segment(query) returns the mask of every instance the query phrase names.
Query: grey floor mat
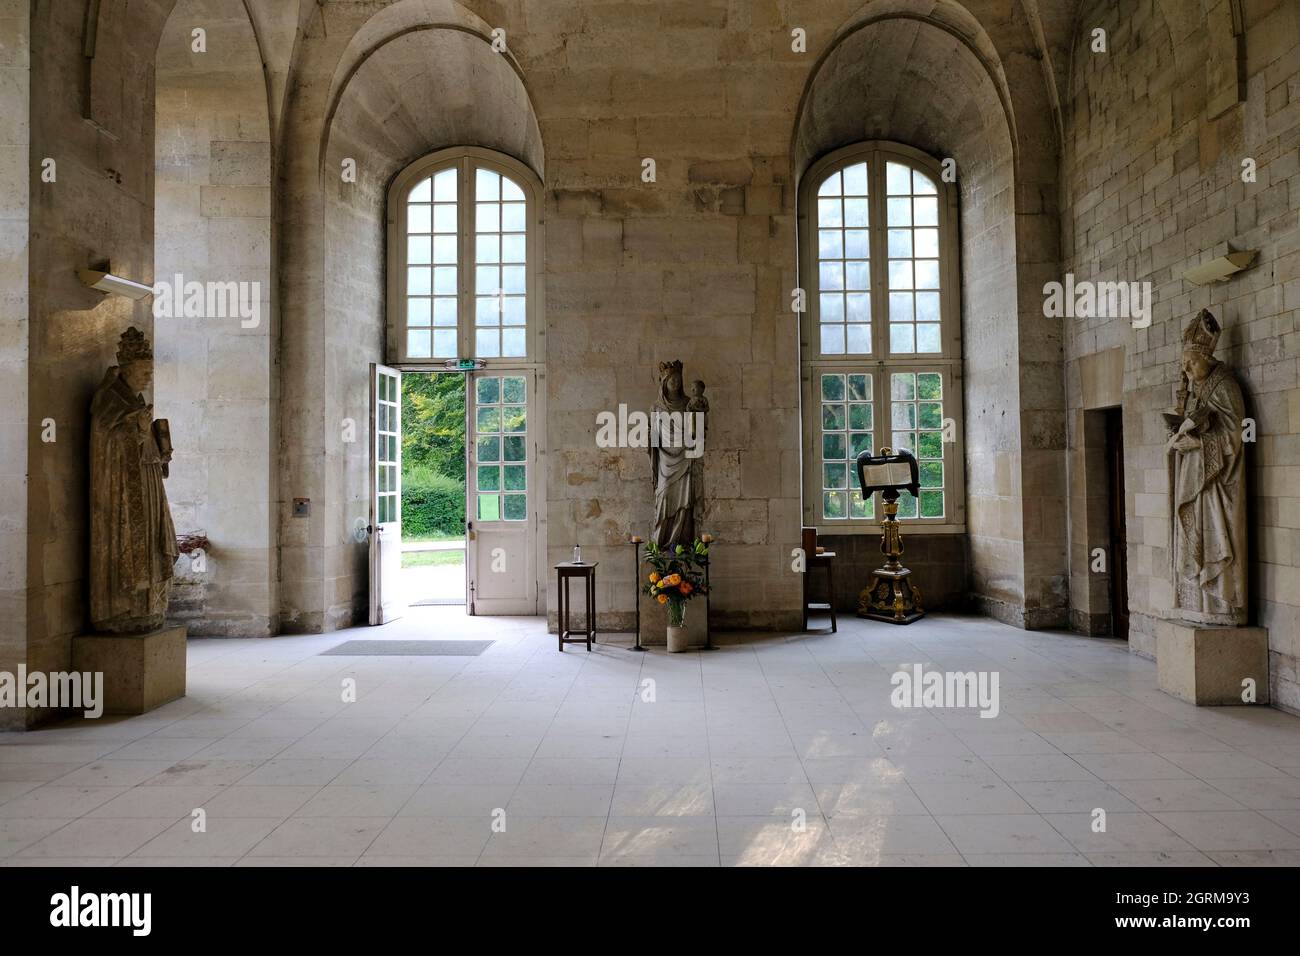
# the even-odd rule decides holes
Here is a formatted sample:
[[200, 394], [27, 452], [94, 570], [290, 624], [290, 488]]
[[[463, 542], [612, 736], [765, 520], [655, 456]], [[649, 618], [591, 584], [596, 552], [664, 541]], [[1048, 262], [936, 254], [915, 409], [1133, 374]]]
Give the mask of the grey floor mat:
[[320, 656], [478, 656], [495, 642], [491, 640], [350, 640], [323, 652]]

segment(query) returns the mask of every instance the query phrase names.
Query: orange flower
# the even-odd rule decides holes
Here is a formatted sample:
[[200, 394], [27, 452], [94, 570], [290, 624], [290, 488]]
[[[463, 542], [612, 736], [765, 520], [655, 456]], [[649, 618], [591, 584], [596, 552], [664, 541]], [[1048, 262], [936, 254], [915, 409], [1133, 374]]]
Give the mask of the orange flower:
[[657, 596], [658, 603], [663, 604], [667, 603], [669, 597], [665, 594], [662, 593]]
[[652, 572], [649, 576], [649, 580], [651, 583], [655, 583], [659, 581], [660, 577], [657, 572]]
[[692, 585], [687, 581], [683, 581], [680, 585], [679, 589], [683, 595], [689, 595], [693, 589]]
[[663, 580], [666, 586], [677, 586], [681, 581], [681, 576], [675, 573]]

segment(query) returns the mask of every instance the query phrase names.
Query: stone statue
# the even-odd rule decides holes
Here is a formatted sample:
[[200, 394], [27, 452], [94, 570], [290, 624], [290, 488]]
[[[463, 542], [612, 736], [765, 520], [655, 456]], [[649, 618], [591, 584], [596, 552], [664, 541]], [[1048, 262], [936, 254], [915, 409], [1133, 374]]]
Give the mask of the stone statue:
[[688, 398], [683, 387], [682, 361], [659, 363], [660, 384], [651, 421], [650, 459], [655, 492], [655, 515], [652, 539], [662, 548], [672, 548], [679, 544], [689, 545], [696, 539], [695, 506], [701, 495], [701, 466], [704, 438], [704, 422], [709, 403], [704, 396], [704, 383], [698, 380], [692, 384], [692, 397]]
[[1169, 461], [1171, 500], [1171, 554], [1175, 615], [1195, 624], [1245, 625], [1247, 612], [1247, 523], [1245, 467], [1243, 437], [1244, 400], [1241, 388], [1227, 367], [1212, 356], [1222, 328], [1209, 310], [1202, 310], [1183, 334], [1182, 368], [1175, 412], [1164, 414], [1171, 434], [1166, 446]]
[[93, 629], [110, 633], [138, 633], [162, 628], [167, 607], [169, 585], [178, 551], [164, 485], [172, 450], [167, 420], [152, 420], [152, 408], [140, 393], [152, 387], [153, 354], [144, 334], [132, 326], [121, 337], [117, 353], [118, 366], [109, 368], [91, 403], [90, 469], [90, 610]]

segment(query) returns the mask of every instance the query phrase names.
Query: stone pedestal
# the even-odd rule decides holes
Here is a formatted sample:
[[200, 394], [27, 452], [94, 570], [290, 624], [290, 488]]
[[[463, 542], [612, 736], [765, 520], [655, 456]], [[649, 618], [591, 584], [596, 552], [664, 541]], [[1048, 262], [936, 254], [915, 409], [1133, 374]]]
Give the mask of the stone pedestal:
[[1249, 678], [1255, 681], [1255, 704], [1269, 703], [1268, 630], [1261, 627], [1203, 625], [1164, 620], [1160, 625], [1156, 643], [1158, 681], [1160, 689], [1183, 700], [1199, 705], [1243, 705], [1243, 681]]
[[76, 671], [102, 672], [104, 676], [104, 712], [110, 714], [142, 714], [186, 694], [186, 627], [177, 626], [140, 634], [97, 634], [74, 637], [72, 645], [72, 665]]

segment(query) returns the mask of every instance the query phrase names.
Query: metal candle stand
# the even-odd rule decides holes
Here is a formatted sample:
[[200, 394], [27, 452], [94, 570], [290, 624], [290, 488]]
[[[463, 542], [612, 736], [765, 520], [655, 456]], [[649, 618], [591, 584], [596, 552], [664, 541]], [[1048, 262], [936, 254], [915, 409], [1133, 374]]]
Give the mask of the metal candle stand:
[[[633, 548], [634, 554], [635, 621], [635, 642], [632, 651], [643, 652], [647, 650], [640, 642], [640, 605], [641, 583], [641, 547], [644, 541], [634, 535], [629, 541]], [[716, 650], [711, 641], [710, 608], [710, 558], [706, 555], [701, 562], [704, 568], [704, 586], [706, 627], [706, 640], [701, 650]], [[710, 550], [714, 541], [711, 537], [705, 544]]]

